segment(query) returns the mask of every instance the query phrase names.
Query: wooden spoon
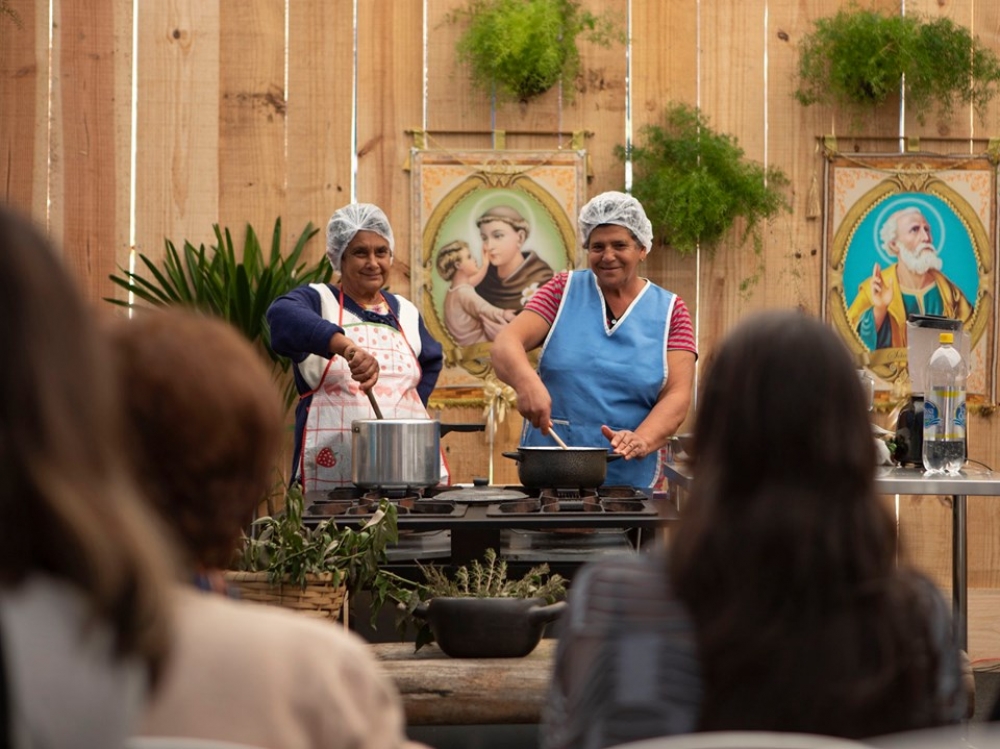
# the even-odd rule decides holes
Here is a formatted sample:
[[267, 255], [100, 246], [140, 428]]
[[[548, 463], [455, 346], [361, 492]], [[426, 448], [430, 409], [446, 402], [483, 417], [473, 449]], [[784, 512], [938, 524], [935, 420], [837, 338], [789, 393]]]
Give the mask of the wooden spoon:
[[564, 451], [569, 449], [565, 442], [561, 438], [550, 425], [549, 428], [549, 434], [557, 443]]
[[366, 394], [371, 405], [375, 413], [377, 419], [381, 420], [384, 419], [383, 415], [378, 404], [376, 400], [372, 389], [369, 389]]

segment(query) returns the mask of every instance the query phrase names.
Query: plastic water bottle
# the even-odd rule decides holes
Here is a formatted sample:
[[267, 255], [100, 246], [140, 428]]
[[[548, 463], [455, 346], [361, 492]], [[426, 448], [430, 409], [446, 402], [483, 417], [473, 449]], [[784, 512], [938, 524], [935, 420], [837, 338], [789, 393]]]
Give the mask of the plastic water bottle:
[[953, 345], [954, 333], [942, 331], [939, 335], [939, 346], [930, 357], [926, 373], [926, 388], [923, 419], [923, 437], [922, 460], [926, 473], [958, 474], [966, 456], [966, 394], [967, 366], [960, 353]]

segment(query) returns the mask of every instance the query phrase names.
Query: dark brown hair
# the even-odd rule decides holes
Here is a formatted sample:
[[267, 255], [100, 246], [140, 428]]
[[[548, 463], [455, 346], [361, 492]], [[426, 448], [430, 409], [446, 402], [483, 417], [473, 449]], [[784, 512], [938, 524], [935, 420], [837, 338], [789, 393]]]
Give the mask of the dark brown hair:
[[47, 240], [25, 220], [0, 207], [0, 347], [8, 358], [0, 370], [0, 514], [4, 519], [5, 538], [0, 547], [0, 584], [11, 587], [39, 573], [66, 581], [83, 593], [97, 618], [107, 621], [115, 634], [118, 654], [139, 656], [147, 662], [155, 679], [169, 646], [168, 587], [170, 583], [169, 554], [138, 491], [124, 456], [120, 403], [105, 343], [96, 329], [91, 312]]
[[268, 491], [280, 444], [283, 415], [280, 393], [262, 357], [233, 327], [221, 320], [174, 308], [146, 312], [130, 320], [119, 319], [108, 328], [115, 352], [132, 439], [132, 447], [138, 475], [143, 478], [147, 495], [175, 534], [192, 567], [226, 568], [241, 532]]
[[671, 580], [695, 621], [706, 690], [699, 727], [704, 730], [781, 730], [863, 737], [938, 723], [933, 704], [940, 665], [929, 622], [932, 583], [905, 566], [897, 568], [894, 522], [874, 491], [875, 456], [865, 397], [847, 349], [829, 327], [805, 314], [789, 311], [764, 313], [744, 322], [725, 340], [711, 364], [700, 393], [694, 440], [695, 480], [670, 552]]

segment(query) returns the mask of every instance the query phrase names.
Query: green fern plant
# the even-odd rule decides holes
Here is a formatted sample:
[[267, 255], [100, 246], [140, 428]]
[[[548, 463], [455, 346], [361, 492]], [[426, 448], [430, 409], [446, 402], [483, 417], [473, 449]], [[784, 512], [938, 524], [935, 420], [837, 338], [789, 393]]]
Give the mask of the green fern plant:
[[812, 32], [804, 37], [799, 46], [799, 86], [793, 95], [804, 106], [819, 103], [848, 109], [856, 113], [888, 103], [901, 93], [904, 77], [907, 106], [924, 124], [927, 112], [935, 106], [939, 117], [946, 118], [952, 114], [957, 103], [971, 105], [982, 121], [988, 103], [995, 96], [1000, 78], [1000, 61], [992, 50], [985, 47], [964, 28], [945, 17], [927, 21], [916, 15], [888, 14], [851, 6], [830, 17], [817, 19]]
[[319, 231], [309, 222], [289, 252], [283, 254], [281, 221], [279, 217], [274, 224], [269, 251], [265, 253], [252, 226], [247, 225], [242, 251], [238, 254], [230, 230], [214, 224], [216, 243], [208, 248], [203, 244], [197, 247], [186, 240], [180, 252], [169, 238], [165, 241], [166, 255], [159, 265], [143, 254], [138, 255], [140, 267], [133, 271], [119, 267], [120, 275], [109, 275], [110, 280], [130, 293], [134, 300], [105, 298], [111, 304], [131, 308], [184, 305], [227, 320], [270, 359], [275, 375], [284, 381], [287, 404], [295, 400], [294, 386], [289, 376], [290, 360], [275, 354], [270, 346], [270, 335], [265, 313], [273, 300], [302, 284], [330, 281], [333, 270], [325, 256], [311, 265], [301, 260], [308, 243]]
[[791, 208], [783, 192], [790, 182], [781, 169], [773, 165], [766, 167], [748, 160], [734, 137], [714, 131], [698, 108], [674, 102], [666, 108], [662, 123], [645, 126], [630, 151], [621, 146], [616, 147], [616, 155], [623, 160], [631, 157], [634, 177], [631, 192], [643, 205], [661, 240], [683, 255], [692, 254], [700, 245], [712, 253], [740, 217], [746, 222], [739, 243], [752, 239], [755, 252], [760, 256], [763, 242], [759, 229], [761, 222]]
[[[580, 3], [573, 0], [469, 0], [466, 6], [449, 13], [447, 21], [468, 24], [456, 43], [457, 59], [469, 67], [473, 84], [482, 90], [496, 94], [498, 99], [525, 101], [546, 91], [560, 81], [573, 82], [579, 73], [580, 58], [576, 42], [580, 34], [593, 43], [605, 46], [625, 39], [619, 21], [609, 12], [598, 15], [582, 9]], [[573, 86], [565, 86], [566, 99], [572, 99]]]

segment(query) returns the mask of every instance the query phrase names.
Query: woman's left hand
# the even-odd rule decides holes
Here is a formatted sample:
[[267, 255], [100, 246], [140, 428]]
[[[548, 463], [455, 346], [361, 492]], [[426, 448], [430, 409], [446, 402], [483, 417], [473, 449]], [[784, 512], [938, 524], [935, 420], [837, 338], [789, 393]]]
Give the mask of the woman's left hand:
[[627, 460], [645, 458], [650, 452], [650, 447], [647, 441], [637, 433], [630, 430], [616, 431], [604, 424], [601, 429], [603, 436], [608, 439], [614, 452], [621, 455]]

